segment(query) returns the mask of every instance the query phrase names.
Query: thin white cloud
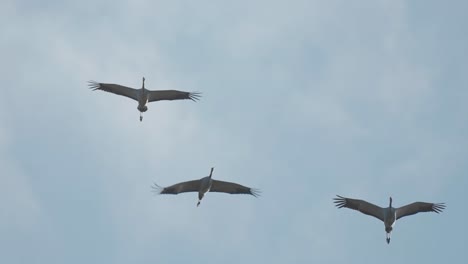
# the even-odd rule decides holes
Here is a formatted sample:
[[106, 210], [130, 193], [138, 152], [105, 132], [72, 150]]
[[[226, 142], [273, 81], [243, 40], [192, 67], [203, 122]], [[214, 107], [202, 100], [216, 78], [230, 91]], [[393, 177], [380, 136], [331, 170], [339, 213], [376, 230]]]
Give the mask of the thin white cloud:
[[[12, 203], [0, 202], [9, 214], [34, 219], [41, 217], [40, 201], [44, 201], [58, 241], [63, 238], [63, 259], [77, 254], [75, 247], [92, 255], [84, 234], [91, 231], [102, 245], [102, 255], [108, 254], [118, 262], [144, 262], [203, 259], [210, 263], [224, 261], [226, 256], [242, 256], [249, 260], [277, 263], [288, 261], [302, 262], [335, 260], [353, 263], [359, 260], [354, 253], [365, 243], [379, 256], [387, 254], [382, 224], [349, 212], [335, 210], [331, 198], [336, 194], [354, 196], [385, 205], [390, 194], [402, 202], [445, 195], [450, 181], [444, 171], [460, 172], [466, 143], [460, 132], [434, 131], [420, 118], [439, 112], [436, 123], [447, 114], [434, 106], [442, 92], [433, 70], [412, 55], [421, 43], [411, 32], [408, 6], [405, 2], [371, 1], [359, 5], [342, 1], [324, 2], [297, 1], [248, 3], [139, 1], [135, 3], [107, 3], [68, 5], [28, 10], [28, 19], [21, 19], [18, 6], [10, 2], [10, 24], [4, 26], [7, 38], [1, 45], [8, 53], [0, 66], [8, 74], [2, 76], [12, 100], [2, 100], [3, 112], [0, 134], [0, 147], [28, 150], [24, 157], [35, 157], [49, 167], [37, 171], [45, 179], [38, 197], [28, 180], [30, 171], [24, 158], [1, 151], [4, 164], [1, 188], [5, 197], [22, 196]], [[136, 102], [107, 93], [88, 91], [86, 81], [91, 79], [138, 87], [142, 76], [147, 77], [147, 85], [153, 89], [197, 90], [203, 92], [200, 102], [163, 102], [150, 104], [142, 123], [138, 121]], [[216, 167], [214, 177], [259, 188], [263, 191], [261, 198], [208, 194], [197, 209], [195, 193], [175, 196], [153, 196], [149, 189], [153, 181], [165, 185], [206, 176], [211, 166]], [[67, 193], [46, 191], [68, 187]], [[411, 188], [421, 181], [427, 181], [425, 186]], [[32, 219], [18, 224], [20, 230]], [[446, 121], [447, 131], [455, 125]], [[463, 112], [466, 107], [453, 107]], [[458, 123], [461, 132], [466, 127]]]

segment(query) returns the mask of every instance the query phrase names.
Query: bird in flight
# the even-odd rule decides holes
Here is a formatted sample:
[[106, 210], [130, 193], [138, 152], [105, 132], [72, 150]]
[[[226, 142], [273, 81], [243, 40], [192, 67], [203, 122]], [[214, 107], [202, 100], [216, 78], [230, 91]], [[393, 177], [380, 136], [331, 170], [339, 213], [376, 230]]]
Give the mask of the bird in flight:
[[445, 203], [437, 203], [415, 202], [398, 208], [392, 207], [392, 199], [390, 196], [389, 203], [389, 207], [383, 208], [363, 200], [353, 199], [344, 197], [337, 195], [337, 198], [334, 198], [334, 202], [337, 207], [340, 208], [344, 207], [359, 211], [362, 213], [372, 216], [384, 222], [386, 234], [386, 239], [387, 243], [390, 243], [390, 235], [394, 225], [397, 220], [403, 217], [408, 216], [422, 212], [434, 212], [438, 213], [442, 212], [445, 207]]
[[258, 197], [260, 192], [259, 190], [250, 188], [236, 183], [221, 181], [212, 179], [212, 175], [214, 168], [211, 169], [209, 176], [204, 177], [200, 179], [178, 183], [168, 187], [162, 187], [156, 184], [156, 183], [152, 186], [153, 190], [156, 194], [177, 194], [187, 192], [198, 192], [198, 199], [197, 207], [199, 206], [202, 199], [207, 192], [221, 192], [231, 194], [249, 194]]
[[93, 81], [89, 81], [89, 88], [93, 90], [100, 90], [119, 95], [128, 97], [137, 101], [139, 106], [137, 108], [140, 112], [140, 122], [143, 118], [142, 113], [148, 111], [147, 103], [150, 102], [165, 100], [179, 100], [188, 99], [193, 101], [197, 101], [201, 97], [201, 93], [197, 92], [187, 92], [175, 90], [147, 90], [145, 87], [145, 79], [143, 76], [143, 83], [141, 89], [136, 89], [116, 84], [106, 83], [100, 83]]

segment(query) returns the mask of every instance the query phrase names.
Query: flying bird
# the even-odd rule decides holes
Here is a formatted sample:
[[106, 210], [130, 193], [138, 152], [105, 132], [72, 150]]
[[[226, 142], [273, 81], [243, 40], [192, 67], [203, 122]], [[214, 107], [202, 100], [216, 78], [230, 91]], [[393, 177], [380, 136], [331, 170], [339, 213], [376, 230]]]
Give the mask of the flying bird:
[[153, 190], [156, 194], [177, 194], [187, 192], [198, 192], [198, 199], [197, 207], [199, 206], [202, 199], [207, 192], [221, 192], [231, 194], [249, 194], [258, 197], [260, 192], [259, 190], [250, 188], [242, 185], [230, 182], [221, 181], [212, 179], [212, 175], [214, 168], [211, 168], [209, 176], [204, 177], [198, 180], [194, 180], [185, 182], [178, 183], [168, 187], [162, 187], [156, 184], [156, 183], [152, 186]]
[[189, 99], [193, 101], [197, 101], [201, 95], [201, 93], [195, 92], [187, 92], [175, 90], [157, 90], [153, 91], [145, 89], [145, 79], [143, 76], [143, 83], [141, 89], [136, 89], [116, 84], [104, 83], [100, 83], [93, 81], [89, 81], [89, 85], [90, 89], [95, 90], [100, 90], [112, 93], [130, 98], [135, 100], [139, 103], [137, 108], [140, 112], [140, 122], [143, 118], [142, 113], [147, 111], [148, 107], [145, 105], [149, 102], [164, 100], [176, 100]]
[[338, 198], [334, 198], [334, 202], [337, 207], [340, 208], [344, 207], [356, 210], [360, 212], [374, 217], [384, 222], [386, 234], [386, 238], [387, 244], [390, 243], [390, 235], [394, 225], [397, 220], [403, 217], [408, 216], [422, 212], [434, 212], [438, 213], [442, 212], [445, 207], [445, 203], [436, 203], [416, 202], [397, 208], [392, 207], [392, 197], [390, 197], [389, 202], [389, 207], [385, 208], [382, 208], [366, 201], [362, 200], [347, 198], [337, 195]]

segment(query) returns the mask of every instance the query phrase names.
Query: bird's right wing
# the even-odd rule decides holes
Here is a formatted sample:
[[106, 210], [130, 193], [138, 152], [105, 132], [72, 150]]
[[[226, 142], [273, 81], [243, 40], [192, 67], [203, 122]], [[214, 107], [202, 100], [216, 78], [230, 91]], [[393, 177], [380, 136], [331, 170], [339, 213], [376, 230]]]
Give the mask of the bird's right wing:
[[396, 209], [396, 215], [397, 219], [399, 219], [403, 217], [415, 214], [421, 212], [434, 212], [439, 213], [443, 211], [441, 210], [445, 209], [445, 203], [433, 203], [419, 202], [415, 202], [401, 207]]
[[187, 92], [175, 90], [156, 90], [154, 91], [149, 91], [149, 102], [151, 102], [163, 100], [182, 100], [187, 99], [191, 100], [195, 102], [196, 101], [201, 97], [201, 93], [197, 92]]
[[152, 187], [154, 192], [158, 194], [177, 194], [187, 192], [198, 192], [200, 188], [201, 180], [192, 180], [194, 181], [190, 181], [178, 183], [168, 187], [162, 187], [158, 185], [155, 182]]
[[210, 192], [222, 192], [232, 194], [249, 194], [258, 197], [260, 193], [260, 191], [256, 189], [251, 188], [238, 184], [235, 183], [216, 180], [212, 180], [212, 184], [210, 190]]
[[337, 195], [338, 198], [334, 198], [334, 202], [337, 207], [340, 208], [344, 207], [356, 210], [368, 215], [373, 216], [378, 219], [382, 221], [384, 221], [383, 210], [384, 209], [380, 207], [366, 201], [362, 200], [347, 198]]
[[103, 83], [99, 83], [94, 81], [89, 81], [89, 88], [93, 90], [100, 90], [112, 93], [130, 98], [135, 100], [138, 101], [137, 90], [133, 88], [128, 87], [116, 84]]

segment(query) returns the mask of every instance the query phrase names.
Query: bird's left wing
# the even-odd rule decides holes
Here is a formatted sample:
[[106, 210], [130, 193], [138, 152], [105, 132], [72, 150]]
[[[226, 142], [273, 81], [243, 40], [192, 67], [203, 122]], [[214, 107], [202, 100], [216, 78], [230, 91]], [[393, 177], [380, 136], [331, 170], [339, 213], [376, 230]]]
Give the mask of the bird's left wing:
[[193, 101], [198, 101], [200, 96], [201, 98], [201, 93], [195, 92], [187, 92], [175, 90], [158, 90], [154, 91], [149, 91], [149, 102], [164, 100], [176, 100], [189, 99]]
[[88, 81], [90, 89], [95, 90], [100, 90], [112, 93], [130, 98], [138, 101], [137, 90], [133, 88], [128, 87], [116, 84], [104, 83], [100, 83], [93, 81]]
[[178, 183], [171, 186], [166, 187], [162, 187], [158, 185], [155, 183], [152, 187], [154, 192], [158, 194], [177, 194], [187, 192], [198, 192], [199, 190], [201, 181], [199, 180], [192, 180], [194, 181], [190, 181]]
[[383, 209], [382, 208], [378, 206], [363, 200], [348, 198], [337, 195], [337, 198], [334, 198], [334, 202], [337, 207], [340, 208], [346, 207], [347, 208], [359, 211], [362, 213], [369, 215], [381, 220], [382, 221], [384, 221]]
[[445, 208], [445, 204], [443, 203], [433, 203], [419, 202], [415, 202], [410, 204], [409, 204], [396, 209], [396, 215], [397, 219], [399, 219], [403, 217], [415, 214], [421, 212], [434, 212], [438, 213], [442, 212]]
[[261, 192], [257, 189], [250, 188], [242, 185], [230, 182], [221, 181], [217, 180], [212, 180], [212, 184], [210, 190], [210, 192], [222, 192], [232, 194], [249, 194], [258, 197], [260, 193]]

